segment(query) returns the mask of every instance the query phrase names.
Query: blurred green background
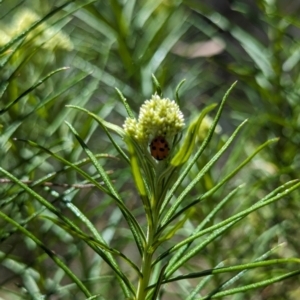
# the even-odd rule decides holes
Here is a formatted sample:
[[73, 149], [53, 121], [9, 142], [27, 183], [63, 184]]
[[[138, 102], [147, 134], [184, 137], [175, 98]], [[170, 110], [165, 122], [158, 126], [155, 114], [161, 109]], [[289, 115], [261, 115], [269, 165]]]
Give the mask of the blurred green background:
[[[211, 156], [238, 124], [249, 117], [248, 124], [234, 146], [222, 160], [205, 178], [191, 198], [208, 190], [235, 165], [243, 160], [260, 144], [273, 137], [280, 137], [279, 142], [261, 153], [232, 182], [232, 187], [246, 182], [246, 191], [218, 216], [221, 220], [231, 215], [232, 211], [249, 206], [277, 186], [289, 180], [298, 178], [300, 162], [299, 144], [300, 138], [300, 107], [299, 103], [300, 75], [300, 2], [296, 0], [218, 1], [143, 0], [75, 1], [29, 1], [3, 0], [0, 4], [0, 97], [0, 165], [20, 179], [32, 181], [52, 172], [58, 172], [48, 180], [59, 185], [53, 187], [37, 186], [33, 188], [77, 222], [75, 216], [68, 208], [69, 200], [86, 214], [113, 246], [128, 253], [135, 253], [136, 249], [119, 211], [115, 207], [110, 199], [92, 188], [76, 189], [71, 184], [82, 183], [82, 178], [73, 171], [65, 171], [62, 165], [47, 154], [12, 138], [32, 140], [73, 162], [81, 160], [86, 156], [63, 121], [70, 122], [94, 153], [112, 155], [100, 160], [128, 202], [126, 203], [143, 222], [142, 209], [132, 185], [130, 172], [124, 162], [120, 161], [108, 138], [89, 116], [64, 106], [70, 104], [82, 106], [109, 121], [121, 126], [126, 116], [126, 112], [115, 90], [115, 86], [124, 94], [134, 111], [138, 114], [139, 106], [154, 93], [150, 74], [155, 74], [162, 87], [164, 96], [174, 100], [176, 86], [183, 79], [187, 80], [180, 90], [181, 108], [188, 124], [207, 105], [221, 100], [225, 92], [234, 81], [239, 81], [228, 100], [220, 124], [221, 131], [216, 134], [210, 148], [199, 162], [199, 167]], [[246, 262], [278, 244], [284, 243], [275, 257], [299, 256], [299, 192], [255, 213], [214, 243], [187, 267], [212, 268], [225, 259], [233, 263]], [[84, 299], [74, 286], [65, 287], [69, 282], [63, 273], [52, 264], [43, 251], [0, 219], [0, 296], [4, 299], [31, 299], [33, 296], [24, 291], [30, 287], [45, 295], [45, 299]], [[99, 275], [101, 261], [79, 240], [74, 239], [49, 220], [35, 218], [29, 221], [30, 216], [42, 208], [17, 186], [2, 180], [0, 184], [0, 209], [25, 226], [61, 256], [80, 278], [93, 278]], [[294, 278], [248, 294], [231, 297], [226, 299], [300, 299], [299, 278]], [[220, 200], [223, 190], [198, 207], [190, 223], [197, 224], [197, 220], [203, 219]], [[274, 270], [254, 271], [243, 279], [244, 285], [281, 272], [279, 268]], [[115, 280], [107, 275], [105, 286], [110, 297], [119, 297], [120, 291], [111, 289]], [[177, 293], [167, 296], [171, 288], [167, 286], [164, 299], [184, 299], [184, 287], [177, 287]], [[211, 285], [217, 286], [228, 278], [217, 275]], [[63, 67], [68, 67], [39, 83], [49, 73]], [[81, 167], [92, 174], [96, 171], [87, 163]], [[91, 289], [97, 290], [97, 280], [90, 280]], [[30, 29], [38, 20], [43, 20], [39, 26]], [[34, 282], [27, 282], [29, 271]], [[101, 274], [109, 274], [109, 270], [104, 267]], [[16, 99], [16, 103], [6, 110], [5, 108]], [[124, 149], [123, 140], [117, 140]]]

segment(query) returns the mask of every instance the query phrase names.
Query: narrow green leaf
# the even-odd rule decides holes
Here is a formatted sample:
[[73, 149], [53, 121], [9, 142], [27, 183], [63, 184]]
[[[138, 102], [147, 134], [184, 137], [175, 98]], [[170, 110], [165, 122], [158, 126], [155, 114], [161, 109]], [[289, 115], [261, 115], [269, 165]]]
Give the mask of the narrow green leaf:
[[[50, 220], [53, 223], [65, 230], [69, 233], [78, 237], [82, 240], [93, 244], [98, 247], [104, 251], [104, 253], [108, 252], [114, 255], [116, 255], [120, 257], [125, 261], [132, 267], [132, 269], [136, 271], [139, 276], [141, 276], [140, 272], [138, 268], [128, 257], [118, 250], [110, 247], [105, 242], [101, 237], [99, 240], [99, 235], [97, 235], [97, 238], [86, 235], [83, 231], [75, 231], [67, 226], [61, 221], [58, 219], [50, 217], [50, 216], [45, 215], [40, 217]], [[87, 223], [87, 218], [83, 216], [83, 214], [78, 210], [80, 209], [76, 208], [76, 214], [82, 219], [84, 219], [84, 223]], [[73, 211], [75, 208], [75, 206], [73, 206]], [[106, 254], [106, 258], [108, 259], [108, 257]], [[118, 268], [120, 267], [116, 265]]]
[[222, 100], [216, 115], [207, 136], [203, 142], [201, 146], [189, 163], [185, 169], [181, 172], [177, 180], [173, 186], [171, 188], [167, 196], [164, 200], [160, 213], [161, 215], [167, 205], [168, 204], [175, 193], [175, 192], [182, 182], [190, 170], [196, 162], [210, 141], [212, 136], [214, 132], [226, 101], [232, 89], [233, 89], [237, 82], [236, 82], [232, 84], [232, 85], [225, 94]]
[[[219, 223], [209, 227], [197, 233], [186, 239], [174, 246], [157, 258], [156, 262], [157, 261], [168, 255], [173, 252], [175, 252], [180, 248], [187, 244], [194, 241], [198, 238], [208, 233], [213, 231], [213, 233], [199, 245], [195, 247], [191, 250], [178, 262], [172, 265], [172, 270], [169, 271], [169, 275], [173, 272], [180, 266], [197, 253], [211, 241], [224, 232], [229, 228], [244, 218], [252, 212], [257, 210], [267, 205], [276, 201], [289, 194], [300, 187], [300, 182], [294, 180], [281, 186], [271, 193], [249, 208], [242, 211], [223, 221]], [[294, 184], [295, 182], [299, 183]], [[293, 184], [290, 188], [291, 184]]]
[[[6, 80], [7, 84], [9, 85], [10, 81], [11, 83], [13, 79], [18, 76], [19, 73], [23, 66], [27, 64], [35, 53], [38, 51], [38, 48], [35, 48], [30, 54], [23, 59], [13, 71], [10, 75]], [[22, 42], [19, 42], [19, 43], [14, 49], [9, 52], [9, 55], [6, 56], [5, 60], [2, 61], [1, 68], [3, 68], [7, 65], [6, 64], [10, 62], [10, 59], [14, 56], [12, 55], [16, 55], [16, 53], [23, 46]]]
[[[24, 41], [24, 38], [23, 38], [16, 42], [16, 44], [13, 49], [8, 49], [6, 53], [1, 53], [1, 49], [0, 48], [0, 53], [1, 57], [3, 54], [4, 58], [1, 58], [0, 67], [4, 69], [11, 61], [11, 60], [17, 52], [22, 46]], [[6, 81], [8, 86], [10, 82], [10, 80], [12, 77], [11, 75]], [[3, 87], [2, 89], [1, 87], [1, 95], [3, 92], [3, 88], [5, 89], [5, 87]], [[1, 84], [1, 85], [4, 83], [3, 81]]]
[[154, 74], [152, 74], [152, 80], [154, 87], [156, 93], [161, 97], [163, 97], [161, 86]]
[[[0, 171], [13, 181], [20, 185], [22, 188], [36, 199], [43, 205], [49, 209], [52, 212], [69, 225], [70, 228], [76, 232], [81, 233], [81, 230], [77, 227], [67, 218], [55, 209], [54, 206], [49, 203], [43, 198], [32, 190], [26, 185], [21, 182], [8, 172], [1, 168], [0, 167]], [[100, 255], [122, 279], [129, 289], [133, 292], [133, 288], [130, 284], [130, 283], [127, 279], [120, 271], [115, 264], [112, 263], [99, 248], [94, 245], [88, 241], [86, 241], [92, 249]], [[34, 146], [38, 146], [38, 145], [32, 142], [31, 144]], [[47, 151], [45, 152], [51, 153], [50, 151], [46, 149]], [[93, 180], [94, 184], [99, 184]], [[68, 164], [73, 167], [72, 164]], [[89, 175], [85, 177], [89, 178]], [[79, 171], [80, 173], [80, 168]], [[84, 171], [83, 174], [84, 176]]]
[[77, 140], [80, 144], [83, 149], [91, 160], [91, 161], [101, 176], [108, 189], [113, 196], [120, 201], [122, 201], [118, 193], [115, 189], [110, 179], [107, 175], [105, 171], [102, 166], [98, 163], [98, 161], [94, 155], [88, 148], [87, 146], [77, 133], [74, 128], [69, 122], [65, 121], [65, 122], [75, 136]]
[[78, 277], [62, 262], [56, 254], [45, 246], [39, 239], [26, 229], [15, 221], [0, 211], [0, 217], [14, 226], [25, 235], [35, 242], [39, 247], [43, 249], [44, 252], [48, 254], [48, 255], [58, 266], [60, 268], [63, 270], [85, 295], [85, 296], [90, 298], [91, 294], [86, 287]]
[[[65, 226], [78, 235], [76, 236], [81, 236], [85, 234], [71, 221], [67, 218], [56, 209], [53, 205], [49, 203], [42, 197], [29, 188], [29, 187], [16, 178], [11, 174], [5, 170], [0, 167], [0, 172], [4, 173], [6, 176], [19, 185], [34, 198], [39, 201], [42, 205], [48, 209], [53, 213], [58, 216], [61, 220], [65, 222]], [[97, 253], [101, 256], [104, 260], [115, 272], [123, 281], [127, 286], [130, 289], [131, 293], [134, 293], [134, 290], [127, 278], [120, 270], [118, 266], [112, 263], [112, 261], [108, 259], [107, 254], [98, 247], [89, 239], [86, 239], [85, 242]], [[20, 225], [22, 227], [22, 221]]]
[[31, 146], [37, 148], [38, 148], [49, 154], [56, 159], [60, 161], [66, 165], [73, 169], [85, 178], [90, 182], [92, 182], [95, 186], [95, 187], [109, 195], [111, 195], [110, 192], [97, 181], [94, 179], [88, 174], [81, 169], [79, 167], [53, 152], [46, 148], [32, 141], [23, 139], [18, 139], [16, 138], [13, 140], [20, 141], [27, 143]]
[[[153, 195], [152, 193], [155, 189], [153, 185], [155, 184], [153, 180], [149, 182], [145, 179], [150, 178], [154, 178], [153, 170], [149, 167], [145, 158], [144, 152], [141, 148], [136, 142], [136, 141], [129, 136], [125, 136], [124, 139], [127, 145], [128, 150], [130, 154], [130, 160], [131, 170], [135, 184], [142, 201], [148, 223], [149, 224], [153, 224], [153, 220], [152, 203]], [[144, 172], [143, 174], [142, 169]]]
[[97, 294], [93, 296], [85, 299], [86, 300], [96, 300], [94, 299], [99, 300], [106, 300], [106, 298], [104, 298], [101, 294]]
[[38, 281], [33, 278], [25, 269], [24, 272], [22, 275], [22, 281], [23, 287], [26, 291], [32, 300], [39, 300], [43, 297], [43, 293], [40, 290], [38, 285]]
[[129, 159], [122, 149], [119, 147], [112, 137], [107, 129], [110, 129], [117, 133], [117, 134], [123, 138], [125, 135], [125, 134], [124, 130], [120, 127], [114, 124], [105, 121], [93, 113], [81, 107], [76, 106], [72, 105], [66, 105], [66, 107], [74, 108], [82, 111], [88, 114], [94, 119], [98, 122], [98, 123], [103, 129], [118, 152], [125, 160], [126, 161], [129, 163]]
[[[31, 187], [40, 186], [42, 185], [47, 186], [50, 181], [58, 175], [63, 172], [67, 172], [72, 169], [70, 166], [66, 166], [61, 169], [55, 172], [52, 172], [36, 180], [31, 182], [27, 182], [26, 184]], [[0, 207], [5, 204], [9, 203], [19, 196], [24, 192], [26, 191], [22, 190], [5, 200], [2, 200], [1, 203]], [[82, 166], [91, 162], [90, 158], [85, 158], [79, 161], [78, 161], [73, 164], [74, 165], [78, 167]], [[95, 157], [98, 158], [115, 158], [110, 156], [106, 154], [96, 154]], [[79, 183], [81, 184], [85, 184], [84, 181], [83, 183]], [[47, 183], [47, 184], [44, 183], [48, 182]]]
[[206, 300], [213, 299], [222, 298], [226, 296], [235, 294], [240, 293], [244, 293], [247, 291], [260, 288], [263, 287], [268, 286], [277, 282], [279, 282], [289, 278], [300, 274], [300, 269], [298, 269], [298, 270], [287, 273], [286, 274], [275, 277], [255, 283], [236, 288], [234, 288], [221, 292], [214, 294], [216, 295], [211, 296], [209, 295], [205, 297], [198, 298], [197, 300]]
[[190, 218], [192, 213], [193, 213], [193, 209], [190, 205], [187, 209], [179, 211], [181, 212], [175, 215], [178, 217], [180, 216], [184, 216], [183, 217], [181, 220], [177, 221], [175, 225], [171, 227], [168, 231], [163, 237], [159, 239], [160, 243], [166, 240], [170, 239], [175, 235], [177, 231], [183, 227], [186, 221]]
[[118, 88], [115, 88], [115, 91], [116, 89], [118, 96], [119, 94], [119, 97], [123, 104], [126, 110], [128, 115], [130, 118], [134, 118], [134, 115], [127, 101], [127, 100]]
[[83, 10], [80, 10], [78, 14], [78, 18], [83, 21], [89, 26], [98, 32], [102, 35], [102, 34], [110, 40], [115, 40], [115, 39], [117, 35], [117, 24], [108, 18], [108, 17], [105, 13], [105, 9], [104, 11], [97, 9], [97, 7], [93, 5], [88, 5], [90, 6], [86, 6]]
[[[72, 235], [78, 237], [84, 242], [107, 263], [115, 274], [119, 282], [126, 297], [132, 295], [134, 292], [134, 288], [128, 279], [122, 271], [119, 266], [116, 262], [111, 254], [118, 255], [124, 259], [139, 274], [139, 269], [127, 258], [121, 253], [117, 250], [107, 246], [107, 245], [100, 235], [87, 218], [70, 202], [65, 199], [63, 199], [67, 207], [71, 209], [74, 214], [82, 220], [85, 219], [84, 222], [91, 229], [94, 234], [95, 238], [89, 236], [84, 233], [81, 229], [72, 227], [69, 225], [62, 222], [58, 219], [53, 218], [48, 216], [43, 217], [50, 220], [57, 225]], [[63, 198], [64, 196], [52, 190], [51, 195], [57, 198]]]
[[[233, 199], [233, 196], [240, 190], [243, 185], [241, 185], [237, 187], [232, 191], [214, 208], [205, 218], [194, 231], [192, 235], [191, 236], [200, 231], [205, 225], [209, 223], [216, 214], [223, 208], [225, 204], [227, 204], [229, 200]], [[182, 258], [187, 249], [189, 248], [192, 242], [190, 242], [183, 247], [177, 250], [175, 254], [171, 259], [170, 262], [170, 266], [171, 266], [181, 258]], [[180, 211], [179, 210], [178, 214], [179, 216], [184, 212]]]
[[[210, 293], [211, 296], [233, 284], [238, 280], [251, 269], [250, 267], [250, 269], [246, 269], [241, 271], [240, 272], [224, 282], [211, 292]], [[283, 242], [280, 246], [280, 244], [275, 246], [275, 247], [266, 252], [262, 255], [260, 257], [256, 258], [254, 262], [264, 261], [265, 259], [271, 255], [274, 251], [275, 250], [284, 244]]]
[[[53, 205], [48, 202], [42, 197], [31, 189], [26, 185], [16, 178], [11, 174], [2, 168], [0, 166], [0, 171], [4, 174], [9, 178], [20, 186], [34, 198], [39, 201], [42, 205], [48, 209], [66, 223], [70, 229], [74, 232], [76, 232], [79, 236], [82, 235], [82, 231], [70, 220], [67, 218], [56, 209]], [[113, 270], [117, 273], [117, 275], [121, 277], [124, 282], [131, 291], [134, 294], [134, 290], [128, 279], [120, 270], [117, 265], [116, 265], [110, 260], [109, 259], [103, 251], [92, 242], [89, 239], [84, 241], [97, 253], [101, 256], [112, 269]], [[23, 228], [21, 224], [18, 225], [22, 228]]]
[[141, 169], [138, 163], [138, 160], [137, 155], [135, 152], [135, 148], [132, 143], [133, 142], [129, 136], [126, 136], [125, 139], [126, 145], [127, 143], [128, 150], [130, 154], [130, 163], [132, 172], [136, 187], [137, 187], [139, 194], [142, 198], [147, 197], [147, 191], [145, 185], [144, 186], [143, 176], [141, 172]]
[[[40, 109], [49, 103], [50, 103], [55, 100], [61, 95], [75, 85], [82, 80], [87, 76], [89, 75], [85, 74], [79, 74], [78, 76], [74, 77], [69, 81], [71, 82], [65, 82], [63, 87], [54, 94], [42, 100], [38, 105], [34, 107], [34, 109], [27, 114], [23, 116], [21, 116], [6, 128], [5, 134], [1, 135], [0, 138], [0, 148], [2, 144], [4, 146], [19, 127], [25, 119], [27, 119], [34, 114]], [[48, 129], [49, 129], [50, 134], [55, 131], [54, 130], [53, 126], [53, 122]], [[56, 121], [55, 122], [60, 124], [62, 123]], [[1, 93], [0, 91], [0, 95], [1, 97]]]
[[[237, 167], [229, 174], [223, 179], [218, 182], [215, 186], [204, 194], [200, 196], [200, 198], [194, 201], [187, 206], [182, 209], [178, 212], [171, 218], [169, 220], [165, 225], [160, 228], [158, 232], [162, 231], [173, 221], [182, 213], [187, 209], [203, 201], [212, 195], [223, 185], [227, 182], [234, 176], [247, 164], [251, 161], [253, 157], [266, 147], [269, 145], [278, 141], [278, 137], [270, 140], [261, 145], [248, 157]], [[204, 220], [198, 227], [197, 231], [204, 227]], [[207, 218], [204, 219], [207, 220]]]
[[181, 86], [185, 83], [186, 79], [183, 79], [177, 86], [175, 92], [176, 102], [180, 107], [179, 89], [180, 91]]
[[198, 132], [201, 124], [205, 116], [216, 107], [216, 104], [213, 104], [203, 109], [199, 116], [189, 127], [182, 145], [179, 150], [176, 154], [172, 159], [170, 163], [171, 166], [176, 167], [177, 167], [185, 163], [190, 157], [192, 153], [192, 152], [195, 148], [195, 142], [198, 135]]
[[[39, 272], [37, 271], [32, 267], [28, 266], [28, 264], [21, 262], [15, 259], [15, 256], [10, 254], [10, 253], [0, 251], [0, 258], [1, 266], [3, 266], [15, 274], [20, 275], [22, 275], [26, 270], [33, 278], [38, 279], [40, 276]], [[18, 228], [14, 227], [15, 230], [18, 230]]]
[[66, 121], [66, 123], [73, 133], [83, 149], [90, 158], [93, 164], [101, 176], [111, 195], [115, 199], [117, 204], [121, 211], [128, 224], [135, 239], [138, 248], [141, 254], [143, 253], [143, 245], [145, 241], [145, 237], [143, 232], [137, 221], [126, 206], [118, 193], [115, 189], [110, 179], [107, 175], [102, 166], [98, 162], [93, 153], [89, 150], [87, 146], [72, 126], [71, 124]]
[[[225, 232], [238, 222], [241, 218], [240, 218], [224, 226], [218, 230], [213, 231], [213, 233], [212, 233], [200, 243], [198, 245], [191, 249], [183, 256], [172, 265], [167, 271], [166, 273], [166, 277], [168, 277], [172, 274], [181, 266], [192, 257], [193, 257], [213, 241], [224, 234]], [[178, 249], [180, 249], [175, 246], [170, 249], [157, 258], [157, 262], [160, 258], [161, 259], [172, 252], [175, 252], [172, 250], [176, 247]]]
[[173, 215], [183, 200], [188, 194], [192, 189], [200, 180], [204, 175], [221, 156], [227, 149], [233, 141], [241, 128], [248, 121], [246, 120], [238, 126], [238, 127], [226, 142], [223, 146], [214, 156], [200, 171], [197, 175], [192, 181], [183, 191], [179, 196], [176, 201], [171, 207], [164, 218], [162, 222], [162, 226], [168, 222], [169, 220]]
[[232, 26], [230, 30], [232, 35], [240, 44], [248, 54], [252, 58], [254, 63], [258, 66], [265, 76], [265, 79], [269, 78], [274, 73], [274, 69], [271, 62], [269, 48], [259, 42], [259, 39], [257, 39], [252, 36], [240, 27], [236, 26]]
[[4, 113], [14, 105], [20, 101], [23, 97], [35, 89], [40, 85], [46, 81], [48, 79], [57, 73], [65, 70], [69, 68], [67, 67], [63, 67], [51, 72], [44, 77], [44, 78], [40, 80], [35, 84], [25, 91], [16, 99], [10, 103], [4, 108], [0, 110], [0, 114], [2, 114]]
[[[18, 220], [18, 223], [22, 226], [24, 227], [25, 226], [32, 220], [34, 219], [46, 210], [45, 206], [44, 208], [43, 206], [42, 208], [38, 210], [33, 213], [27, 218], [23, 220]], [[0, 242], [3, 242], [8, 238], [14, 233], [19, 229], [16, 229], [15, 227], [8, 231], [6, 230], [0, 237]], [[3, 208], [3, 203], [1, 203], [0, 210], [2, 206]], [[1, 259], [1, 251], [0, 253], [0, 261]]]
[[223, 179], [217, 183], [214, 187], [201, 196], [199, 200], [203, 201], [204, 200], [209, 197], [214, 193], [223, 185], [236, 175], [241, 169], [251, 161], [253, 157], [266, 147], [274, 143], [278, 142], [279, 138], [275, 138], [267, 141], [261, 145], [249, 156], [237, 167]]
[[163, 284], [170, 282], [182, 280], [187, 279], [196, 278], [212, 274], [218, 274], [231, 272], [247, 270], [262, 267], [270, 266], [280, 264], [292, 263], [296, 263], [298, 264], [300, 263], [300, 259], [298, 258], [289, 258], [285, 259], [275, 259], [257, 262], [252, 262], [250, 263], [231, 266], [213, 269], [205, 270], [206, 271], [195, 272], [184, 275], [177, 276], [166, 280], [163, 280]]
[[38, 194], [25, 184], [10, 173], [1, 167], [0, 168], [0, 172], [4, 174], [7, 177], [13, 182], [17, 184], [30, 195], [57, 216], [68, 224], [72, 228], [74, 228], [74, 230], [78, 229], [76, 225], [70, 220], [62, 214], [50, 203], [41, 196]]
[[[190, 294], [188, 298], [185, 300], [196, 300], [198, 295], [199, 295], [200, 291], [202, 291], [205, 285], [208, 284], [209, 281], [212, 281], [213, 277], [213, 275], [208, 275], [200, 281]], [[220, 262], [216, 267], [216, 268], [223, 267], [224, 263], [225, 262]]]
[[[168, 263], [164, 265], [161, 269], [158, 279], [154, 285], [153, 286], [154, 290], [152, 294], [151, 292], [151, 299], [158, 299], [160, 288], [163, 282], [164, 274], [166, 267], [167, 269], [168, 264]], [[148, 296], [147, 299], [150, 299]], [[148, 289], [151, 287], [146, 288]]]
[[[181, 10], [175, 8], [169, 16], [163, 17], [163, 21], [161, 24], [161, 28], [164, 28], [164, 26], [169, 26], [170, 30], [167, 35], [164, 35], [154, 52], [153, 51], [150, 60], [145, 69], [149, 72], [142, 74], [142, 80], [144, 80], [145, 75], [148, 76], [150, 69], [154, 74], [161, 66], [161, 65], [173, 47], [188, 30], [192, 26], [191, 23], [185, 21], [189, 18], [187, 14], [183, 14]], [[154, 23], [157, 20], [156, 17]]]
[[[91, 222], [73, 203], [67, 201], [66, 205], [74, 214], [75, 215], [80, 218], [91, 232], [96, 239], [97, 240], [106, 245], [107, 245], [102, 237], [99, 232]], [[123, 280], [124, 276], [119, 276], [119, 273], [115, 271], [117, 275], [117, 279], [119, 282], [124, 293], [125, 297], [129, 297], [131, 294], [131, 290], [128, 289], [128, 284]], [[108, 259], [111, 263], [113, 271], [117, 269], [121, 272], [117, 263], [111, 253], [106, 253], [107, 261]], [[137, 272], [137, 274], [141, 274], [139, 270], [134, 263], [130, 260], [129, 259], [129, 264], [133, 263], [132, 264], [132, 266]]]

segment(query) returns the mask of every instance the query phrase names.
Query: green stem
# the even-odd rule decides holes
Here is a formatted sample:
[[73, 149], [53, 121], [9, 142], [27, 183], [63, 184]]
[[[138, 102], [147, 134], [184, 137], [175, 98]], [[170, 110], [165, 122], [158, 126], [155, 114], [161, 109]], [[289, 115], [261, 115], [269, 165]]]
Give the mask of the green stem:
[[145, 300], [147, 295], [147, 291], [146, 288], [148, 287], [151, 274], [152, 255], [153, 255], [152, 251], [151, 250], [151, 246], [146, 246], [145, 249], [143, 256], [142, 267], [141, 273], [142, 271], [142, 276], [139, 281], [136, 298], [136, 300]]
[[153, 224], [150, 217], [149, 219], [147, 239], [146, 240], [146, 244], [144, 248], [142, 260], [141, 273], [142, 275], [139, 280], [136, 297], [136, 300], [145, 300], [147, 296], [147, 289], [151, 277], [152, 269], [151, 264], [152, 266], [152, 260], [155, 249], [153, 247], [154, 242], [154, 238], [157, 226], [156, 227], [157, 221], [157, 216], [154, 212], [153, 220]]

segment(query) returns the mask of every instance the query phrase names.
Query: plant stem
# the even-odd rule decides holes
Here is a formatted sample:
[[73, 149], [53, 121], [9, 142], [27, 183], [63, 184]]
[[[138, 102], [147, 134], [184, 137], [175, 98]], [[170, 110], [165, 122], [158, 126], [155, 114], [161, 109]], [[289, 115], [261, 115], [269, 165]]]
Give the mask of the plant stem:
[[148, 231], [146, 243], [144, 250], [141, 269], [142, 276], [139, 280], [136, 297], [136, 300], [145, 300], [147, 295], [147, 291], [146, 289], [149, 284], [150, 279], [152, 270], [151, 267], [153, 254], [154, 250], [152, 246], [153, 244], [153, 240], [155, 233], [156, 224], [156, 220], [153, 220], [153, 223], [151, 222], [148, 223]]
[[145, 250], [143, 257], [142, 266], [142, 271], [143, 277], [140, 278], [137, 291], [136, 300], [145, 300], [146, 298], [147, 293], [146, 289], [149, 283], [151, 272], [152, 253], [148, 250], [151, 250], [147, 247]]

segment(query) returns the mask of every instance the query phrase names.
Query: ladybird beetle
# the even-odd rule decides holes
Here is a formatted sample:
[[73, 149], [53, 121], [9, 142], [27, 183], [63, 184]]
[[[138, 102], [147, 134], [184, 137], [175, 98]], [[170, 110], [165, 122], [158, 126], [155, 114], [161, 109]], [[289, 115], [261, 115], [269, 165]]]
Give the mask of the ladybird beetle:
[[153, 157], [157, 160], [162, 160], [166, 158], [168, 156], [170, 148], [169, 147], [168, 143], [164, 137], [160, 136], [155, 138], [154, 138], [150, 144], [150, 152]]

